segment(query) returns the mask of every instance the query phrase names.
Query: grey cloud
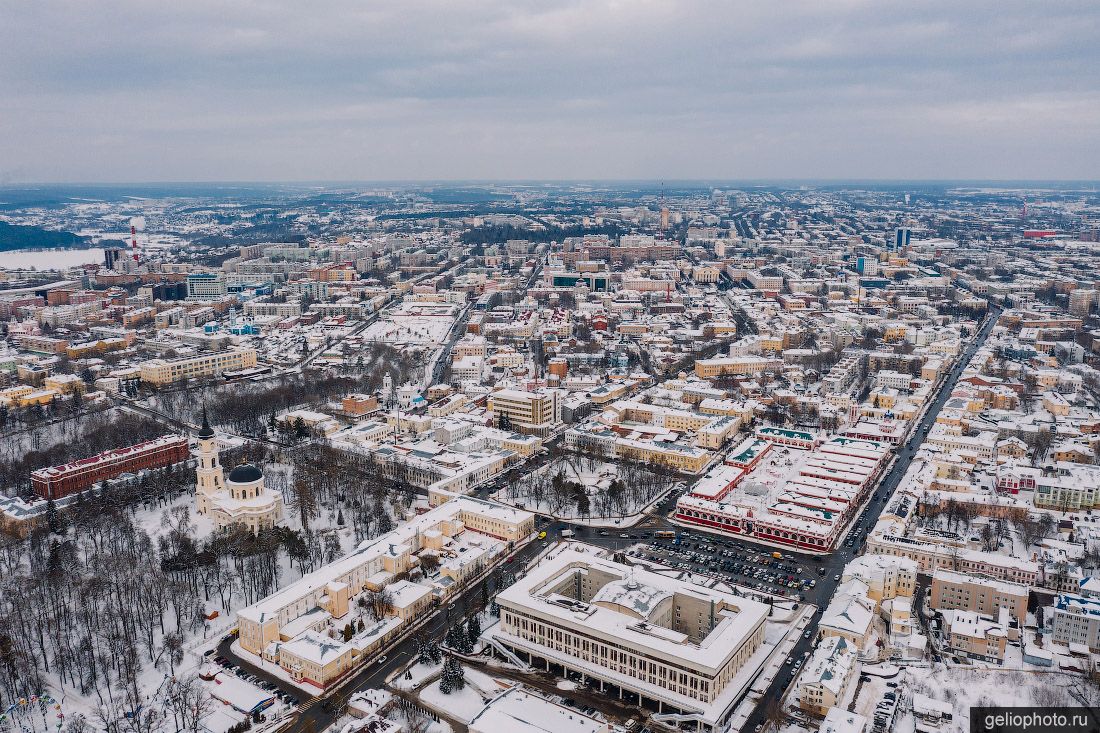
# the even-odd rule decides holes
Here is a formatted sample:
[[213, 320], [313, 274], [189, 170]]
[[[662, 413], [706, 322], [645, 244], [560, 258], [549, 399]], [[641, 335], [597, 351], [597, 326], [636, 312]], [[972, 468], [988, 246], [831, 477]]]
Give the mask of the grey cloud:
[[0, 164], [33, 180], [152, 180], [693, 177], [1094, 178], [1100, 158], [1100, 56], [1094, 41], [1100, 28], [1100, 7], [1094, 3], [954, 2], [889, 3], [846, 0], [783, 3], [633, 0], [435, 2], [344, 0], [322, 3], [262, 2], [0, 2]]

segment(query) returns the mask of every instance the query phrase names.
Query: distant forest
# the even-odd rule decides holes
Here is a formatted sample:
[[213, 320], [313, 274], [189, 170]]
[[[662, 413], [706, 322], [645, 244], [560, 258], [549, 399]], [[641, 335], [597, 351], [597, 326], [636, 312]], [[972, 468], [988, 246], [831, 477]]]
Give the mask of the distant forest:
[[41, 248], [81, 248], [89, 245], [89, 239], [69, 232], [47, 230], [37, 226], [15, 225], [0, 221], [0, 251], [8, 251]]
[[540, 242], [560, 241], [567, 237], [578, 237], [590, 234], [605, 234], [614, 238], [626, 233], [625, 229], [614, 224], [605, 224], [600, 226], [588, 226], [551, 227], [544, 229], [530, 229], [508, 225], [488, 225], [467, 230], [462, 233], [461, 240], [468, 244], [499, 244], [513, 239]]

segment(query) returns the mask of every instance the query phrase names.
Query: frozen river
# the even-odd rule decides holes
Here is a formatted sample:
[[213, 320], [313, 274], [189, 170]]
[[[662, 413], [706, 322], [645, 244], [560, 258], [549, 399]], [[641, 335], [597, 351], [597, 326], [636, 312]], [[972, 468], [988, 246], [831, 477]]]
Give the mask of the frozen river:
[[103, 249], [98, 248], [90, 249], [58, 249], [31, 251], [20, 250], [16, 251], [0, 252], [0, 268], [49, 270], [54, 269], [62, 270], [67, 268], [90, 263], [98, 263], [103, 261]]

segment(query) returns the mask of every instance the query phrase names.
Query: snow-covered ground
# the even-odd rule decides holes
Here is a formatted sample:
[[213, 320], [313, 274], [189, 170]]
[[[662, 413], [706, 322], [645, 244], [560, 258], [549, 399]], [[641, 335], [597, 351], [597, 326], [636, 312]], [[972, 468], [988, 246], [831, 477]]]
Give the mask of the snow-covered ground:
[[407, 670], [411, 678], [406, 678], [404, 674], [399, 675], [389, 683], [396, 689], [407, 691], [416, 689], [423, 685], [427, 680], [440, 673], [442, 669], [442, 663], [437, 665], [426, 665], [418, 662]]
[[406, 346], [410, 345], [431, 346], [442, 344], [454, 322], [457, 309], [453, 306], [440, 309], [437, 303], [433, 309], [424, 305], [406, 304], [390, 311], [384, 316], [369, 326], [362, 334], [363, 342], [381, 341], [394, 346]]
[[466, 683], [463, 689], [453, 691], [449, 694], [443, 694], [438, 680], [425, 687], [419, 694], [420, 701], [427, 706], [442, 712], [463, 722], [467, 723], [477, 716], [488, 702], [511, 685], [506, 682], [497, 680], [477, 670], [464, 666], [463, 670]]
[[[970, 729], [969, 710], [976, 706], [1079, 706], [1083, 704], [1080, 695], [1087, 685], [1082, 675], [1039, 670], [999, 669], [934, 664], [930, 667], [907, 666], [893, 681], [873, 676], [861, 685], [855, 701], [854, 711], [872, 720], [877, 705], [890, 688], [887, 683], [895, 681], [902, 700], [893, 733], [912, 733], [915, 728], [915, 720], [911, 711], [912, 695], [921, 694], [952, 705], [953, 720], [942, 724], [941, 733], [962, 733]], [[1088, 704], [1097, 704], [1093, 698]]]
[[[644, 515], [644, 511], [668, 491], [668, 487], [651, 496], [636, 495], [627, 486], [623, 491], [622, 507], [608, 505], [607, 494], [613, 482], [621, 478], [618, 464], [583, 456], [567, 455], [541, 467], [522, 479], [498, 490], [491, 496], [496, 500], [543, 514], [591, 526], [604, 527], [629, 527], [637, 523]], [[556, 495], [551, 482], [560, 474], [564, 482], [574, 482], [581, 485], [587, 497], [589, 512], [582, 513], [575, 498], [564, 494]]]

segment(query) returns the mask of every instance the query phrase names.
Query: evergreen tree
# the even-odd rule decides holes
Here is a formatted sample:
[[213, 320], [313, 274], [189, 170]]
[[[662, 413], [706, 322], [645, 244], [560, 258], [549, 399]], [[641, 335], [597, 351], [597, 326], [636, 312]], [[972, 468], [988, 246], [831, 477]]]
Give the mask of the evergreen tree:
[[64, 512], [59, 512], [53, 500], [51, 499], [47, 501], [46, 516], [46, 520], [49, 531], [54, 534], [66, 534], [69, 524], [68, 519]]
[[481, 632], [481, 628], [478, 614], [474, 613], [469, 619], [467, 623], [467, 630], [466, 634], [471, 647], [476, 643]]
[[428, 644], [427, 651], [429, 663], [433, 665], [437, 665], [441, 663], [442, 659], [442, 652], [438, 643], [433, 640]]
[[384, 534], [391, 531], [393, 528], [393, 524], [392, 520], [382, 504], [380, 503], [376, 505], [374, 513], [377, 518], [377, 530], [378, 534]]
[[496, 600], [494, 599], [491, 604], [490, 609], [490, 614], [495, 618], [499, 618], [500, 614], [500, 609], [498, 604]]
[[345, 524], [344, 515], [343, 517], [342, 509], [338, 510], [337, 522], [338, 526], [344, 526]]
[[448, 696], [453, 690], [453, 683], [447, 669], [445, 668], [441, 677], [439, 687], [441, 693]]
[[450, 683], [453, 689], [458, 690], [462, 690], [465, 686], [464, 672], [462, 665], [453, 657], [448, 660], [450, 667]]
[[459, 627], [455, 626], [451, 626], [448, 630], [445, 636], [445, 642], [446, 646], [457, 651], [460, 643], [459, 641], [457, 632]]

